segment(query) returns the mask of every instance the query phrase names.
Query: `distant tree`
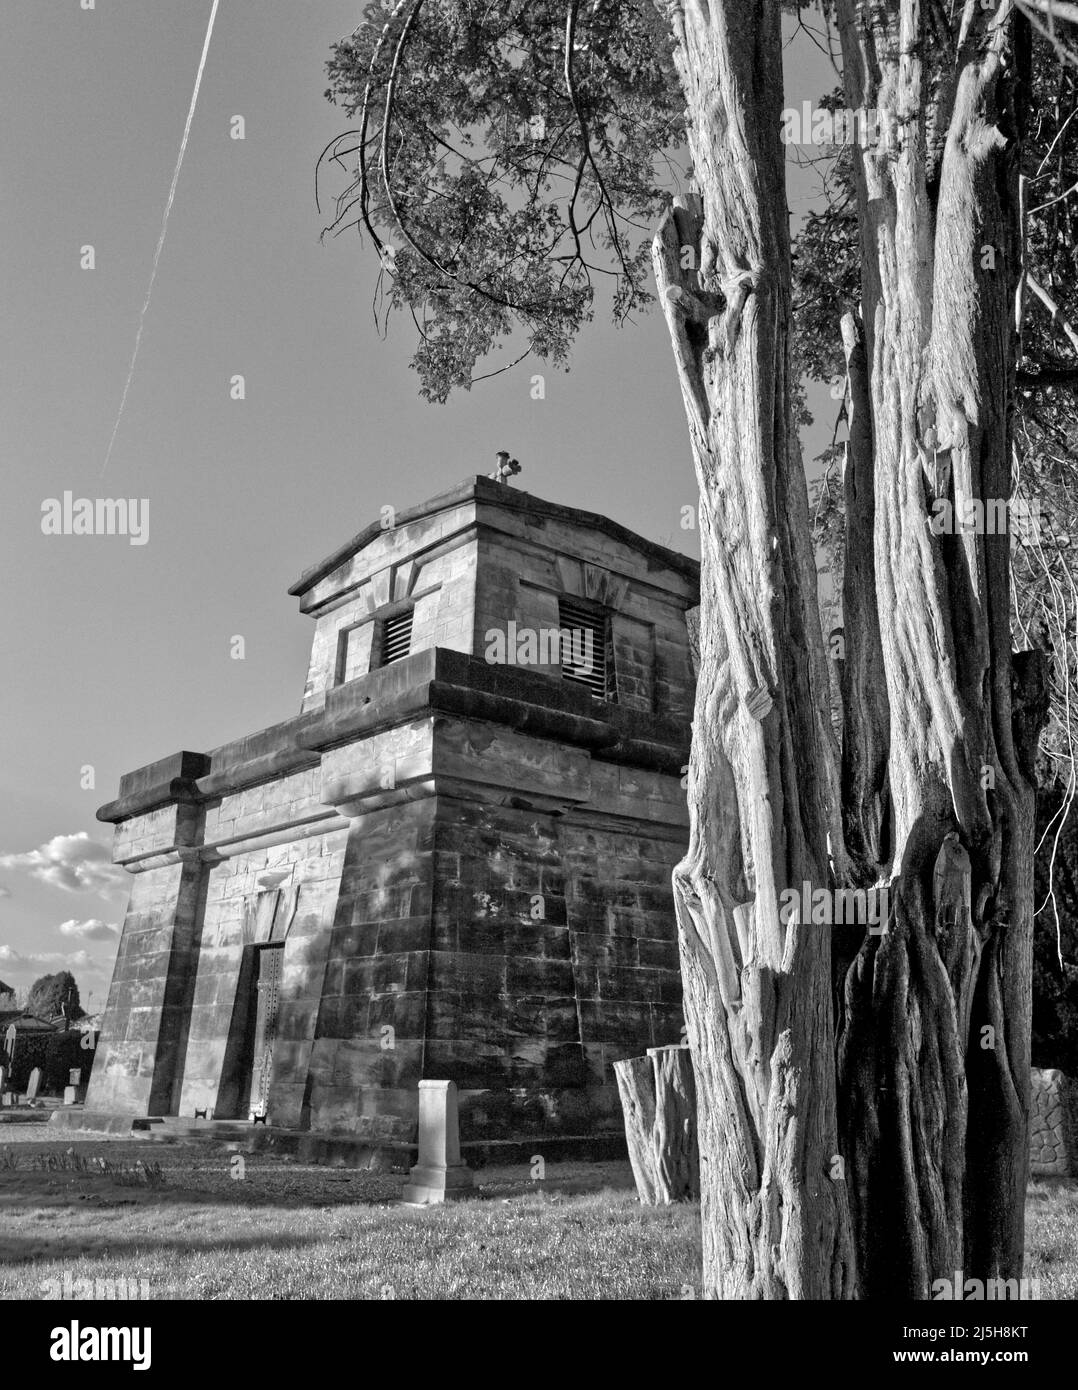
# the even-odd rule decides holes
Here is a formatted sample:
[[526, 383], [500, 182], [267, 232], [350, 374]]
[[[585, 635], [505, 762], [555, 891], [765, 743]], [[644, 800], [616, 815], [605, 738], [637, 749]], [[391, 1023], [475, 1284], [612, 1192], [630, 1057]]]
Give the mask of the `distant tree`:
[[46, 1019], [62, 1015], [72, 1021], [76, 1021], [83, 1016], [77, 984], [71, 972], [65, 970], [41, 977], [31, 986], [27, 1006], [30, 1013]]

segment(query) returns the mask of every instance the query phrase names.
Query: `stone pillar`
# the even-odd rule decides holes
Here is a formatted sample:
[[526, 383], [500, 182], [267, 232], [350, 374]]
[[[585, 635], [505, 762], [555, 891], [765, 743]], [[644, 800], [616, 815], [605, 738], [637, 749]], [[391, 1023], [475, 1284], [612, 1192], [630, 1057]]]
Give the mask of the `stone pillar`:
[[197, 956], [203, 867], [195, 857], [186, 855], [135, 875], [88, 1092], [88, 1109], [135, 1115], [174, 1114], [173, 1090], [182, 1071], [190, 1013], [189, 989]]
[[473, 1195], [473, 1175], [460, 1158], [457, 1088], [454, 1082], [442, 1080], [420, 1080], [419, 1085], [419, 1162], [411, 1169], [410, 1180], [403, 1190], [402, 1201], [414, 1205], [432, 1205]]

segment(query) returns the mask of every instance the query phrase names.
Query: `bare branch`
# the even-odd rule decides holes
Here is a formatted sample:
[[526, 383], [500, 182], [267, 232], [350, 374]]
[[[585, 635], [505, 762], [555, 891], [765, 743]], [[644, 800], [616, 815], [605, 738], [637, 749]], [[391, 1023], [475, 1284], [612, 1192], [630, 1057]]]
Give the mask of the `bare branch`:
[[1041, 285], [1035, 277], [1027, 273], [1026, 280], [1029, 288], [1041, 302], [1048, 311], [1054, 324], [1065, 336], [1074, 350], [1078, 352], [1078, 333], [1063, 315], [1058, 305]]
[[579, 0], [570, 0], [566, 23], [564, 73], [567, 93], [579, 124], [583, 149], [582, 161], [578, 171], [572, 199], [569, 209], [570, 222], [579, 245], [579, 235], [576, 230], [574, 216], [575, 202], [582, 178], [585, 162], [591, 165], [600, 194], [600, 208], [606, 205], [610, 214], [607, 221], [613, 247], [624, 272], [630, 274], [616, 229], [614, 204], [608, 193], [600, 170], [591, 150], [590, 132], [587, 121], [581, 109], [573, 78], [573, 50], [575, 38]]
[[1019, 0], [1019, 8], [1036, 10], [1052, 19], [1059, 19], [1065, 22], [1078, 24], [1078, 4], [1069, 3], [1065, 0]]

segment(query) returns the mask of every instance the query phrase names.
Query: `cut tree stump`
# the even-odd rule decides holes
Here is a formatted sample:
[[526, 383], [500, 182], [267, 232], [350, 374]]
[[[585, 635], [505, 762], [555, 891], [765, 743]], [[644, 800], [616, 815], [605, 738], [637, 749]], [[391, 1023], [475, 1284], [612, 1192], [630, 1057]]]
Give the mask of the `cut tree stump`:
[[676, 1045], [649, 1049], [646, 1056], [622, 1060], [614, 1064], [623, 1113], [628, 1150], [641, 1203], [649, 1206], [699, 1198], [699, 1169], [694, 1078], [689, 1047]]

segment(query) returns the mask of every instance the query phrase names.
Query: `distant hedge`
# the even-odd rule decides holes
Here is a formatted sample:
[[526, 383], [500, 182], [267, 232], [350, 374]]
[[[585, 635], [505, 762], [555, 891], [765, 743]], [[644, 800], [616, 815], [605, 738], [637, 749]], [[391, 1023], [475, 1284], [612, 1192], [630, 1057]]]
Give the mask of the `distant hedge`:
[[51, 1034], [23, 1035], [17, 1040], [10, 1080], [14, 1088], [21, 1093], [25, 1092], [34, 1067], [41, 1068], [42, 1081], [39, 1091], [39, 1095], [62, 1096], [71, 1069], [81, 1068], [83, 1085], [88, 1081], [95, 1053], [94, 1049], [83, 1046], [83, 1037], [91, 1042], [93, 1036], [76, 1028]]

